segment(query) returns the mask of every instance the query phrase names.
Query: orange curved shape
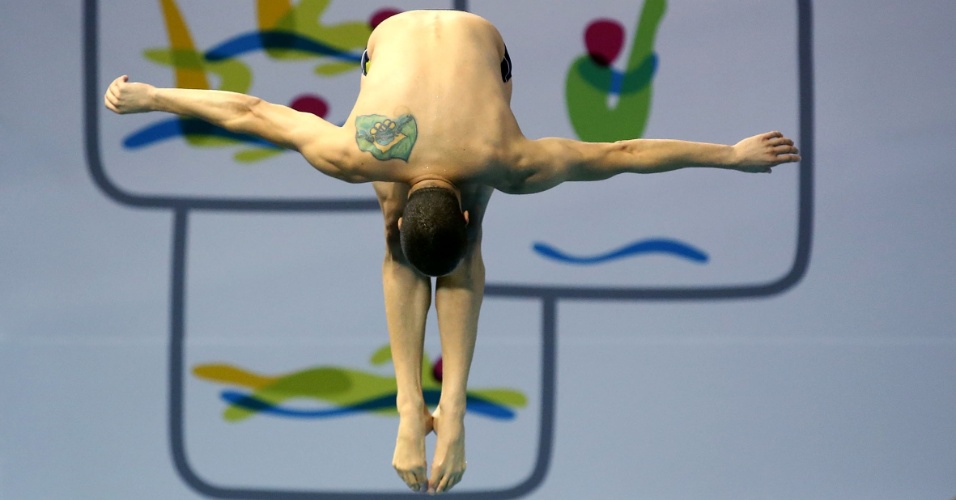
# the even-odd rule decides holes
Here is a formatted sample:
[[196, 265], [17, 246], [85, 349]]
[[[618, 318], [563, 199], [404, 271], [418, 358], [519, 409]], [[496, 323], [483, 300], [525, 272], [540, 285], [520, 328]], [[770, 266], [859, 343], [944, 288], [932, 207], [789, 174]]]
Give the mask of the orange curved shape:
[[187, 25], [175, 0], [160, 0], [161, 6], [174, 59], [175, 77], [175, 84], [177, 88], [210, 89], [209, 82], [202, 64], [202, 56], [196, 49]]
[[268, 31], [274, 29], [278, 24], [281, 19], [288, 15], [292, 8], [290, 0], [257, 0], [257, 8], [258, 26], [261, 31]]

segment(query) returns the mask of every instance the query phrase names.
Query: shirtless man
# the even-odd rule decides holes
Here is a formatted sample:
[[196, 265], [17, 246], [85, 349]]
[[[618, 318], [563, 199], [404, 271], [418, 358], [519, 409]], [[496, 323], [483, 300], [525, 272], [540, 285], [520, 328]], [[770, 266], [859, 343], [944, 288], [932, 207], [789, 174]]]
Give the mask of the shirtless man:
[[[511, 110], [511, 61], [497, 28], [477, 15], [454, 11], [415, 11], [399, 14], [381, 23], [369, 38], [359, 96], [346, 123], [340, 128], [318, 117], [246, 95], [219, 91], [157, 88], [119, 76], [104, 94], [106, 107], [119, 114], [158, 111], [198, 118], [229, 130], [260, 137], [299, 153], [321, 173], [352, 183], [373, 182], [384, 215], [386, 247], [383, 274], [386, 317], [397, 383], [397, 407], [400, 418], [393, 464], [403, 481], [414, 491], [446, 492], [460, 481], [465, 469], [464, 426], [467, 381], [474, 349], [485, 278], [480, 246], [482, 219], [493, 190], [523, 195], [547, 190], [563, 182], [604, 180], [621, 173], [654, 173], [695, 166], [722, 168], [754, 173], [771, 171], [772, 166], [800, 160], [792, 141], [776, 131], [747, 138], [732, 146], [671, 140], [638, 139], [613, 143], [589, 143], [557, 138], [530, 140], [523, 136]], [[436, 276], [434, 298], [438, 316], [443, 364], [442, 393], [436, 410], [430, 415], [422, 396], [421, 373], [426, 316], [432, 300], [432, 276]], [[438, 436], [430, 474], [426, 477], [425, 435], [434, 430]]]

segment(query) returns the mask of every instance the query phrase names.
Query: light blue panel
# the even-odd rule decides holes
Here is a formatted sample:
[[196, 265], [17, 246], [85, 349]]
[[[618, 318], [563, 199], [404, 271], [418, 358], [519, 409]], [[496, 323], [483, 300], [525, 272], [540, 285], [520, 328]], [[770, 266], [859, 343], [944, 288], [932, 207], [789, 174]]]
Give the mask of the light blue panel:
[[[296, 57], [271, 57], [257, 43], [258, 19], [255, 1], [242, 1], [229, 4], [227, 16], [223, 12], [223, 4], [214, 1], [174, 2], [196, 52], [205, 57], [209, 88], [240, 91], [258, 96], [272, 102], [292, 106], [300, 98], [325, 101], [328, 122], [344, 123], [357, 96], [360, 74], [358, 61], [366, 42], [361, 30], [369, 31], [370, 18], [384, 10], [396, 10], [394, 5], [378, 0], [350, 4], [343, 2], [294, 2], [295, 6], [307, 5], [300, 15], [305, 19], [315, 16], [315, 28], [301, 35], [308, 50]], [[275, 154], [256, 161], [236, 162], [236, 155], [271, 150], [265, 145], [233, 142], [216, 147], [189, 145], [178, 134], [168, 137], [162, 132], [177, 124], [170, 116], [150, 114], [118, 118], [104, 108], [99, 110], [102, 139], [100, 145], [102, 168], [116, 186], [127, 193], [140, 196], [228, 197], [233, 200], [302, 197], [317, 199], [370, 197], [369, 187], [349, 185], [320, 175], [296, 154], [272, 149]], [[146, 50], [165, 52], [172, 46], [165, 17], [158, 1], [99, 1], [99, 87], [105, 88], [117, 75], [128, 74], [132, 79], [163, 87], [176, 86], [172, 67], [147, 56]], [[402, 2], [401, 9], [450, 7], [448, 0]], [[141, 146], [125, 145], [126, 141], [140, 138]], [[344, 65], [340, 71], [331, 71], [330, 65]], [[233, 55], [224, 63], [217, 54]], [[321, 52], [331, 48], [332, 55]]]
[[[486, 244], [490, 280], [553, 287], [597, 286], [650, 288], [679, 287], [697, 289], [718, 286], [751, 286], [776, 282], [790, 271], [796, 259], [800, 200], [799, 165], [784, 165], [770, 175], [742, 175], [734, 172], [693, 170], [651, 176], [625, 175], [600, 183], [566, 184], [546, 193], [527, 197], [498, 196], [489, 208]], [[705, 3], [667, 2], [652, 47], [657, 59], [645, 137], [681, 139], [729, 144], [758, 133], [779, 129], [799, 142], [800, 78], [811, 79], [811, 74], [800, 75], [797, 1], [781, 0], [773, 2], [733, 2]], [[624, 29], [624, 44], [612, 67], [622, 73], [638, 71], [627, 63], [639, 32], [651, 33], [651, 10], [642, 2], [603, 1], [561, 4], [529, 1], [516, 4], [476, 2], [473, 9], [499, 25], [515, 61], [514, 110], [525, 134], [533, 138], [546, 136], [579, 137], [568, 118], [577, 95], [565, 82], [574, 77], [576, 61], [586, 56], [585, 32], [596, 23], [610, 20]], [[664, 238], [704, 253], [705, 262], [669, 251], [637, 252], [596, 265], [572, 265], [541, 256], [533, 247], [540, 242], [572, 256], [593, 257]], [[622, 109], [608, 117], [595, 113], [595, 128], [613, 120], [623, 130], [642, 117]], [[607, 106], [614, 110], [630, 93], [607, 90]], [[547, 26], [532, 36], [525, 36], [529, 26]]]
[[[355, 244], [368, 235], [380, 232], [378, 214], [329, 215], [238, 215], [201, 213], [191, 217], [187, 259], [185, 325], [182, 337], [173, 336], [170, 342], [183, 345], [182, 363], [172, 359], [172, 376], [183, 378], [182, 393], [173, 385], [173, 397], [183, 401], [183, 410], [172, 417], [183, 426], [182, 436], [172, 435], [173, 446], [184, 449], [183, 464], [204, 484], [218, 489], [263, 494], [286, 491], [372, 493], [404, 491], [390, 466], [397, 420], [394, 414], [377, 415], [367, 408], [345, 411], [352, 404], [394, 409], [394, 388], [363, 393], [363, 377], [394, 381], [391, 362], [372, 364], [372, 355], [388, 344], [380, 282], [382, 245]], [[541, 426], [544, 418], [543, 387], [555, 381], [544, 379], [543, 329], [538, 301], [489, 299], [482, 310], [481, 340], [469, 382], [470, 391], [504, 390], [523, 399], [523, 404], [491, 408], [470, 407], [468, 460], [478, 480], [462, 486], [464, 491], [506, 491], [526, 481], [544, 457], [540, 456]], [[226, 420], [226, 410], [241, 398], [267, 395], [239, 379], [207, 375], [223, 365], [256, 376], [302, 380], [290, 397], [238, 420]], [[441, 354], [436, 323], [430, 321], [426, 353], [433, 364]], [[332, 388], [355, 397], [348, 403], [312, 396]]]

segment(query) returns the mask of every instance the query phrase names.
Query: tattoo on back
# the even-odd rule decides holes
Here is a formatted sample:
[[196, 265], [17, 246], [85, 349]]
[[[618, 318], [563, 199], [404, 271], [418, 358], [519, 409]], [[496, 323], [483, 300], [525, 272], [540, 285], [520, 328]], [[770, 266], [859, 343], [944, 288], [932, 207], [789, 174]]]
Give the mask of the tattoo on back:
[[361, 151], [370, 153], [378, 160], [400, 159], [407, 162], [416, 143], [418, 134], [417, 124], [412, 114], [404, 114], [394, 120], [382, 115], [364, 115], [356, 118], [356, 142]]

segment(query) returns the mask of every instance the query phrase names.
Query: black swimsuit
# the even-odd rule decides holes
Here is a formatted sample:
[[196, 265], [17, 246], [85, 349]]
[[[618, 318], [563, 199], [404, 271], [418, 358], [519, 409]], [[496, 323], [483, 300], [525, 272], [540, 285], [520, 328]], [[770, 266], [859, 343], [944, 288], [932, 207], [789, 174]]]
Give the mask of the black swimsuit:
[[[512, 77], [512, 61], [509, 53], [506, 46], [504, 57], [501, 63], [501, 73], [503, 82], [507, 83]], [[361, 60], [361, 66], [363, 74], [367, 76], [371, 62], [368, 53], [367, 48], [363, 53]]]

